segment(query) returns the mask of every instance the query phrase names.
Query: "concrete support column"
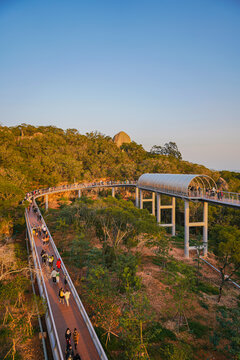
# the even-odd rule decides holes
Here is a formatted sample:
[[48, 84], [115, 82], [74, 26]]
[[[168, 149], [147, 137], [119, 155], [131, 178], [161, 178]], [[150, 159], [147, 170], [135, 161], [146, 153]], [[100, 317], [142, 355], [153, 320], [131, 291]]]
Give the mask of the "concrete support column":
[[112, 187], [112, 197], [115, 197], [115, 189], [116, 188]]
[[155, 215], [155, 194], [156, 196], [155, 192], [152, 192], [152, 215], [156, 216]]
[[209, 203], [205, 202], [203, 204], [203, 223], [204, 221], [203, 230], [203, 256], [206, 256], [208, 252], [208, 204]]
[[172, 230], [172, 236], [175, 236], [176, 232], [176, 226], [175, 215], [176, 199], [175, 197], [172, 197], [172, 212], [171, 216]]
[[139, 194], [140, 202], [140, 209], [143, 209], [143, 192], [140, 188]]
[[184, 256], [187, 258], [189, 258], [189, 202], [188, 200], [184, 200], [184, 205], [185, 209], [184, 216], [184, 226], [185, 230], [184, 247]]
[[81, 190], [79, 188], [78, 193], [78, 198], [81, 198]]
[[136, 187], [135, 192], [135, 205], [138, 209], [139, 205], [139, 191], [138, 187]]
[[48, 195], [45, 195], [45, 209], [47, 212], [48, 208]]
[[161, 221], [161, 196], [158, 192], [157, 195], [157, 200], [156, 198], [157, 202], [157, 223], [160, 223]]

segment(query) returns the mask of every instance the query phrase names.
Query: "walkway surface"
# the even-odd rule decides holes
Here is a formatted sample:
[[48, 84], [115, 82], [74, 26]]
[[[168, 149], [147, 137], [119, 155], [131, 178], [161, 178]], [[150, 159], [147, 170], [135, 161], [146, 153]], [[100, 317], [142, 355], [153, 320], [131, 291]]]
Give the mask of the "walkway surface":
[[[46, 265], [42, 265], [42, 270], [49, 299], [57, 330], [63, 354], [65, 354], [66, 345], [65, 334], [66, 329], [69, 328], [73, 334], [74, 328], [77, 328], [79, 334], [79, 340], [77, 348], [77, 351], [74, 350], [74, 354], [78, 352], [82, 360], [91, 360], [100, 359], [100, 358], [93, 342], [83, 318], [73, 297], [70, 294], [69, 307], [65, 304], [60, 304], [58, 296], [59, 288], [62, 287], [65, 291], [68, 285], [64, 285], [64, 276], [62, 270], [60, 270], [60, 279], [59, 284], [53, 282], [51, 278], [51, 269]], [[40, 254], [43, 248], [45, 249], [48, 255], [54, 255], [54, 267], [55, 267], [57, 259], [51, 244], [43, 247], [41, 237], [34, 235], [34, 239], [37, 249], [37, 251], [41, 264], [42, 262]], [[40, 226], [42, 225], [41, 221], [38, 221], [36, 213], [35, 215], [31, 208], [28, 214], [31, 227]], [[73, 336], [71, 338], [72, 347], [74, 349]]]

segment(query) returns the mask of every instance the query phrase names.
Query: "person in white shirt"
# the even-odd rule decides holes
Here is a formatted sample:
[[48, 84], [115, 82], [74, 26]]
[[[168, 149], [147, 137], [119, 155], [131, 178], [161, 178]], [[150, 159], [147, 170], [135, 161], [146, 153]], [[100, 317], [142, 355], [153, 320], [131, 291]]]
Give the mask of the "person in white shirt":
[[64, 293], [64, 295], [67, 306], [69, 306], [69, 302], [70, 294], [71, 294], [69, 290], [67, 289]]
[[54, 268], [51, 274], [51, 278], [53, 279], [53, 283], [56, 283], [56, 280], [57, 272]]

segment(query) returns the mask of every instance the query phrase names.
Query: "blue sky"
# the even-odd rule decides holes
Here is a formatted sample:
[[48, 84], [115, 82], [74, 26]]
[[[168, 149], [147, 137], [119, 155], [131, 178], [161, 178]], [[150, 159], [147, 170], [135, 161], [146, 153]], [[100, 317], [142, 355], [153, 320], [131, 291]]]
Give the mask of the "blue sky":
[[148, 150], [154, 145], [161, 145], [169, 141], [175, 141], [186, 160], [203, 164], [214, 169], [240, 169], [240, 0], [170, 0], [126, 1], [36, 0], [0, 0], [0, 121], [2, 125], [11, 126], [22, 123], [37, 125], [53, 125], [64, 128], [75, 128], [84, 133], [96, 130], [111, 136], [122, 130], [126, 131], [134, 141], [142, 144]]

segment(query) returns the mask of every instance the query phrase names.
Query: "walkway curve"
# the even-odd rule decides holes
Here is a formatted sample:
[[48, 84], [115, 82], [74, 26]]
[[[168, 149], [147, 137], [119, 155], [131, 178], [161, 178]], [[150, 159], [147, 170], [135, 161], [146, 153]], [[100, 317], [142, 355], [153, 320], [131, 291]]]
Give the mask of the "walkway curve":
[[[170, 189], [160, 189], [156, 187], [148, 185], [148, 186], [141, 185], [138, 181], [131, 181], [128, 180], [124, 181], [105, 181], [85, 183], [78, 183], [63, 185], [61, 186], [38, 189], [26, 194], [25, 200], [33, 198], [35, 199], [45, 195], [64, 192], [71, 191], [79, 191], [95, 189], [106, 188], [112, 188], [131, 187], [151, 192], [154, 192], [165, 195], [191, 201], [203, 201], [213, 205], [228, 206], [226, 207], [240, 208], [240, 193], [221, 191], [222, 195], [221, 198], [218, 198], [217, 193], [213, 194], [207, 193], [205, 189], [199, 193], [196, 191], [190, 191], [186, 194], [185, 192], [178, 191], [174, 191]], [[137, 206], [140, 204], [136, 204]]]
[[[34, 213], [32, 205], [25, 213], [27, 227], [28, 237], [30, 241], [32, 252], [40, 294], [45, 300], [48, 308], [45, 318], [54, 360], [61, 360], [65, 359], [65, 351], [66, 347], [65, 334], [66, 328], [69, 327], [73, 333], [75, 326], [80, 333], [79, 340], [79, 344], [77, 350], [80, 355], [82, 360], [107, 360], [107, 357], [98, 338], [87, 314], [72, 281], [64, 264], [43, 218], [39, 219], [40, 211], [34, 199], [33, 203], [38, 212]], [[34, 227], [45, 225], [50, 238], [50, 244], [45, 248], [48, 255], [54, 255], [54, 266], [57, 259], [61, 259], [60, 281], [59, 284], [53, 283], [50, 276], [51, 272], [49, 268], [41, 263], [40, 258], [40, 254], [43, 248], [41, 237], [33, 234]], [[66, 290], [67, 287], [71, 293], [69, 307], [59, 303], [58, 292], [60, 286]], [[67, 286], [64, 281], [65, 275], [67, 279]]]
[[[131, 187], [136, 188], [136, 206], [139, 207], [139, 189], [141, 194], [143, 190], [154, 193], [163, 194], [167, 195], [173, 198], [177, 197], [189, 201], [201, 201], [223, 206], [228, 206], [240, 208], [240, 194], [223, 192], [224, 194], [221, 199], [203, 192], [190, 191], [187, 193], [176, 192], [169, 189], [160, 189], [153, 186], [144, 186], [139, 181], [121, 181], [95, 182], [83, 184], [78, 183], [40, 189], [26, 194], [25, 200], [31, 200], [37, 210], [35, 214], [32, 207], [25, 212], [28, 236], [32, 251], [35, 268], [37, 272], [37, 280], [41, 296], [47, 301], [48, 309], [46, 316], [46, 322], [53, 353], [54, 360], [64, 360], [65, 344], [64, 334], [67, 327], [72, 329], [76, 326], [80, 331], [79, 352], [83, 360], [93, 360], [98, 359], [107, 360], [106, 355], [90, 321], [81, 301], [58, 251], [42, 215], [39, 221], [40, 211], [36, 203], [36, 199], [40, 197], [45, 196], [47, 204], [49, 194], [71, 191], [77, 191], [80, 198], [80, 191], [103, 188], [112, 188], [112, 195], [115, 196], [115, 188], [122, 187]], [[40, 253], [43, 247], [41, 237], [34, 235], [32, 229], [37, 226], [45, 225], [49, 234], [50, 244], [47, 251], [49, 255], [53, 254], [56, 259], [60, 258], [62, 262], [62, 271], [60, 284], [64, 286], [63, 277], [67, 275], [68, 281], [68, 286], [71, 293], [70, 307], [66, 310], [58, 301], [58, 290], [50, 278], [49, 271], [41, 265], [40, 257]], [[165, 226], [170, 224], [162, 224]]]

